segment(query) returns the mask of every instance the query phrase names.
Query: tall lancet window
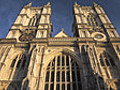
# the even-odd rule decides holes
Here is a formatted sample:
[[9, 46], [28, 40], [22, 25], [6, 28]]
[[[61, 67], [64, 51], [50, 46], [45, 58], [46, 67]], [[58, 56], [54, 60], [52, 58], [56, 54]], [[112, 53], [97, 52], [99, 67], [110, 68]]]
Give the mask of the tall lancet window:
[[49, 64], [47, 67], [45, 82], [45, 86], [44, 90], [74, 90], [72, 89], [77, 90], [82, 90], [81, 84], [80, 71], [80, 70], [78, 65], [72, 57], [68, 55], [64, 54], [60, 55], [55, 57], [54, 58]]
[[[24, 55], [20, 55], [16, 57], [12, 62], [10, 67], [12, 67], [12, 69], [15, 65], [16, 62], [17, 64], [16, 68], [17, 67], [18, 68], [22, 68], [22, 70], [25, 66], [26, 60], [26, 56]], [[17, 60], [18, 60], [18, 61], [17, 62]]]
[[37, 26], [39, 21], [39, 17], [41, 16], [37, 15], [35, 16], [30, 19], [29, 26]]
[[93, 26], [99, 25], [97, 23], [97, 21], [94, 15], [88, 15], [87, 17], [88, 25]]

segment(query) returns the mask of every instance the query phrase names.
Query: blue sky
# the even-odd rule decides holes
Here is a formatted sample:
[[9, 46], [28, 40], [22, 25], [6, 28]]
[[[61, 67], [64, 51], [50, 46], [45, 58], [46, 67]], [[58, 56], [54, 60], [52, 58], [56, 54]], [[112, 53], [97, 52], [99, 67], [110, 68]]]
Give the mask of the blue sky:
[[0, 38], [5, 38], [15, 20], [16, 20], [17, 16], [20, 12], [23, 6], [24, 5], [29, 3], [30, 2], [34, 3], [31, 5], [34, 6], [42, 6], [46, 4], [50, 1], [52, 6], [52, 14], [51, 18], [53, 26], [53, 36], [58, 33], [61, 29], [62, 28], [64, 28], [65, 32], [70, 35], [72, 35], [72, 31], [73, 15], [73, 5], [75, 1], [82, 6], [93, 6], [92, 1], [94, 1], [101, 5], [104, 9], [106, 13], [112, 22], [112, 23], [120, 34], [119, 28], [120, 30], [120, 0], [0, 0]]

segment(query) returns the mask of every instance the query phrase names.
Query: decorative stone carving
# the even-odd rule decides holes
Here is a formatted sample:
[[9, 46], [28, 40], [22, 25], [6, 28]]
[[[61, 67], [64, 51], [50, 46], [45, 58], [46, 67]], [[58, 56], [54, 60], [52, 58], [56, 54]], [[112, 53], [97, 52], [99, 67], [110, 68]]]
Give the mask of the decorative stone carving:
[[105, 34], [99, 32], [96, 32], [92, 33], [92, 38], [93, 36], [94, 40], [99, 41], [106, 41], [106, 38]]

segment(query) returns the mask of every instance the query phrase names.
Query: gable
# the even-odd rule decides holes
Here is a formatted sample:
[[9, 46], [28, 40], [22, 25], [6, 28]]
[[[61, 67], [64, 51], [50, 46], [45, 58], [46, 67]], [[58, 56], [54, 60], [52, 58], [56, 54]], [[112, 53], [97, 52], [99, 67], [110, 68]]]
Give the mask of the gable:
[[59, 32], [59, 33], [54, 36], [55, 37], [62, 37], [60, 38], [65, 37], [71, 37], [69, 35], [65, 33], [63, 29]]

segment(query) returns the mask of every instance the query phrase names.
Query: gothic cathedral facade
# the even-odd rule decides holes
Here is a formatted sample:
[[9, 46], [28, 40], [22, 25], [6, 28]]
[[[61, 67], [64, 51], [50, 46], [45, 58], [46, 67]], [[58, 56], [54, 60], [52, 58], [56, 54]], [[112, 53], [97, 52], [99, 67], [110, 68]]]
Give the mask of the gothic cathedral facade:
[[76, 3], [73, 5], [74, 19], [73, 25], [72, 27], [73, 37], [66, 34], [63, 29], [56, 35], [52, 38], [52, 33], [51, 12], [51, 7], [50, 2], [46, 5], [39, 7], [32, 7], [30, 3], [22, 8], [22, 9], [16, 20], [12, 26], [6, 38], [0, 39], [0, 90], [74, 90], [120, 90], [120, 40], [119, 36], [111, 22], [108, 18], [102, 7], [94, 2], [93, 7], [89, 6], [81, 6]]

